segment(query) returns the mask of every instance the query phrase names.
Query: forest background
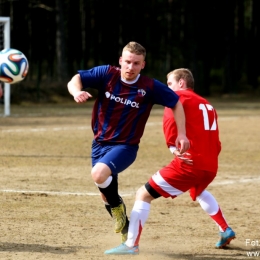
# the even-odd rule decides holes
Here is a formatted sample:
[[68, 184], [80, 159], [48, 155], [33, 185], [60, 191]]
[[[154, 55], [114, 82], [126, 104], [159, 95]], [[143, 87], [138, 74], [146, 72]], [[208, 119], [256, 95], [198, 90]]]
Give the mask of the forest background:
[[127, 1], [119, 0], [0, 0], [0, 16], [10, 17], [11, 25], [11, 47], [22, 51], [26, 56], [29, 62], [29, 73], [25, 80], [12, 86], [11, 97], [12, 103], [33, 102], [57, 102], [61, 99], [69, 97], [66, 86], [71, 77], [76, 74], [78, 69], [86, 69], [103, 64], [118, 65], [118, 60], [123, 47], [130, 41], [136, 41], [142, 44], [147, 50], [146, 67], [142, 73], [166, 82], [166, 74], [171, 70], [182, 67], [190, 68], [195, 76], [195, 91], [204, 96], [214, 96], [221, 97], [240, 96], [260, 97], [259, 83], [260, 37], [260, 17], [257, 12], [260, 8], [260, 0], [254, 0], [138, 0]]

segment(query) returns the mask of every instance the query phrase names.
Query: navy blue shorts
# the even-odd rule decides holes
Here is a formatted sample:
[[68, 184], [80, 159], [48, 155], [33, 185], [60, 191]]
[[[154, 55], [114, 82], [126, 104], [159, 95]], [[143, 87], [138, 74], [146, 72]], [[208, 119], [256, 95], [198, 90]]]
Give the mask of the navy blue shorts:
[[139, 147], [139, 145], [114, 144], [108, 143], [110, 144], [104, 144], [98, 143], [94, 140], [93, 139], [92, 146], [92, 155], [91, 153], [92, 161], [92, 168], [96, 163], [101, 162], [105, 164], [111, 169], [112, 175], [116, 175], [121, 172], [127, 168], [135, 161]]

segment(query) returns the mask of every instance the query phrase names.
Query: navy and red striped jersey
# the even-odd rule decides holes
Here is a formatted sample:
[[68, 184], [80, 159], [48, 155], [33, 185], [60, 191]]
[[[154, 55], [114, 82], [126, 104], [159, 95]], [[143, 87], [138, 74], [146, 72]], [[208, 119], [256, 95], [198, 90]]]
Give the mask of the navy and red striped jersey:
[[133, 145], [139, 143], [144, 131], [144, 129], [152, 108], [155, 103], [166, 107], [173, 108], [180, 98], [166, 85], [157, 80], [140, 75], [139, 79], [134, 83], [129, 85], [122, 81], [121, 80], [121, 72], [120, 68], [109, 65], [104, 65], [95, 67], [89, 70], [79, 70], [78, 72], [81, 78], [83, 89], [90, 88], [98, 89], [98, 95], [93, 108], [92, 115], [92, 128], [95, 140], [98, 142], [121, 143]]

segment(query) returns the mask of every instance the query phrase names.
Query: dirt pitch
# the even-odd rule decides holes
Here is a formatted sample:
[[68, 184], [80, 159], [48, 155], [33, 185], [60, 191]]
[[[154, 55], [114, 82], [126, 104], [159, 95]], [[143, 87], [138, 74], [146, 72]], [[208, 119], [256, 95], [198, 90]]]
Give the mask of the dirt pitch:
[[[51, 259], [77, 260], [124, 259], [166, 260], [173, 259], [184, 260], [199, 259], [203, 260], [224, 259], [257, 259], [257, 257], [248, 257], [250, 253], [260, 253], [259, 201], [260, 193], [260, 102], [217, 101], [212, 99], [212, 104], [218, 109], [220, 132], [222, 144], [218, 176], [208, 189], [217, 199], [231, 227], [236, 231], [237, 237], [226, 250], [218, 250], [213, 247], [218, 239], [217, 227], [196, 202], [192, 202], [187, 193], [174, 200], [161, 198], [153, 202], [150, 215], [143, 232], [140, 243], [140, 254], [136, 256], [105, 256], [103, 251], [120, 244], [120, 236], [112, 232], [113, 224], [102, 204], [96, 188], [90, 176], [91, 163], [90, 158], [90, 149], [92, 138], [90, 123], [92, 104], [79, 105], [72, 103], [57, 105], [31, 105], [11, 106], [11, 117], [0, 116], [0, 182], [1, 204], [0, 239], [0, 259], [30, 260]], [[134, 203], [135, 192], [155, 172], [171, 160], [171, 155], [167, 149], [163, 138], [161, 121], [163, 111], [161, 107], [154, 107], [142, 139], [137, 160], [129, 169], [119, 175], [120, 192], [126, 202], [128, 216]], [[1, 105], [0, 114], [4, 110]]]

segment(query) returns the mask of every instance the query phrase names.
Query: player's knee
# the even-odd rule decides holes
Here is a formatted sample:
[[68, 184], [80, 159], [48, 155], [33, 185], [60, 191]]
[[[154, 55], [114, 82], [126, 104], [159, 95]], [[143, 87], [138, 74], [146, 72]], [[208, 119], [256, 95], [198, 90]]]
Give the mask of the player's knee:
[[136, 199], [137, 199], [142, 196], [142, 187], [138, 189], [136, 193]]
[[96, 182], [98, 183], [100, 180], [100, 171], [99, 173], [98, 169], [95, 168], [95, 166], [93, 169], [92, 167], [91, 173], [92, 179]]
[[140, 200], [148, 202], [150, 202], [154, 199], [148, 192], [145, 187], [146, 186], [143, 186], [139, 188], [136, 193], [136, 200]]
[[110, 170], [106, 165], [102, 164], [97, 164], [92, 168], [91, 172], [92, 180], [93, 178], [94, 182], [99, 184], [105, 182], [110, 175], [111, 175], [111, 171]]
[[198, 202], [202, 200], [206, 197], [208, 196], [209, 192], [205, 190], [201, 192], [200, 195], [199, 194], [196, 198], [196, 202], [197, 200]]

